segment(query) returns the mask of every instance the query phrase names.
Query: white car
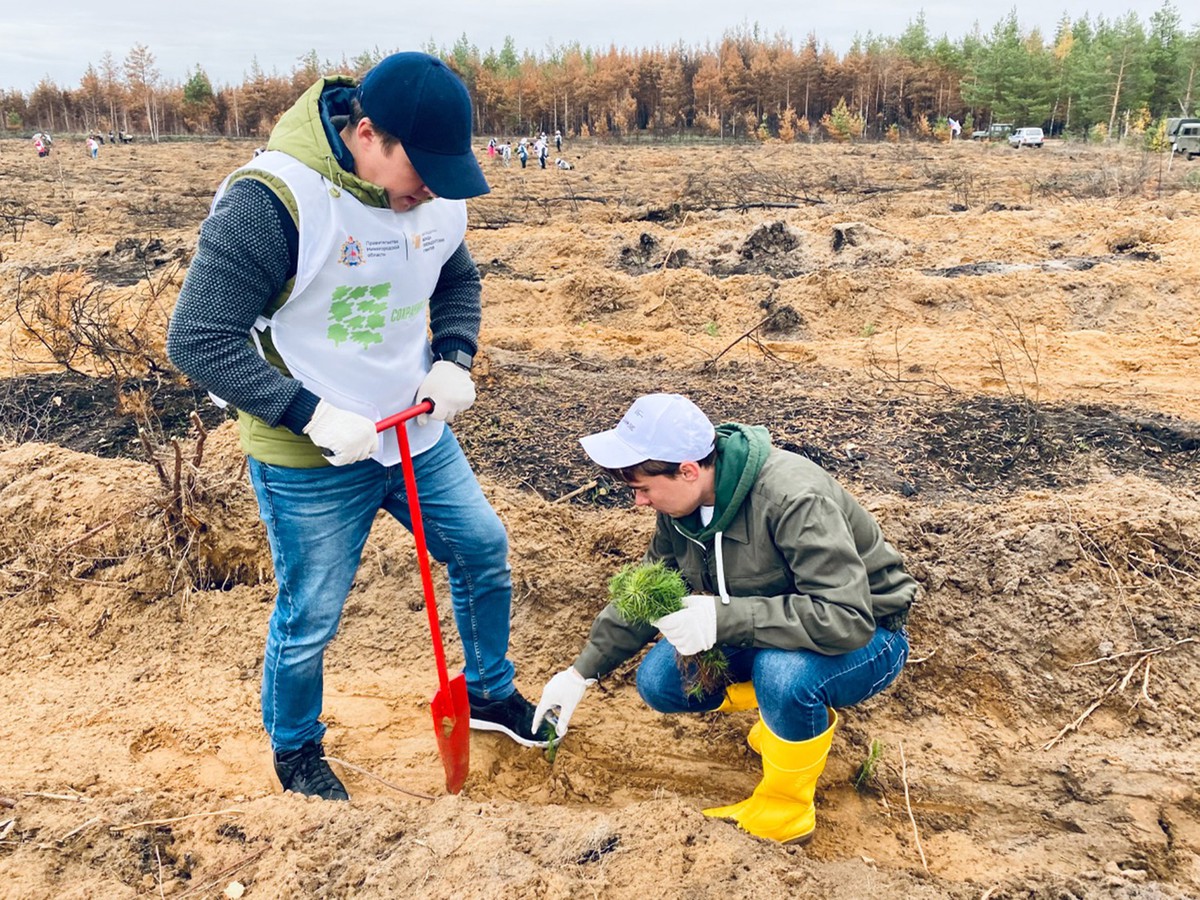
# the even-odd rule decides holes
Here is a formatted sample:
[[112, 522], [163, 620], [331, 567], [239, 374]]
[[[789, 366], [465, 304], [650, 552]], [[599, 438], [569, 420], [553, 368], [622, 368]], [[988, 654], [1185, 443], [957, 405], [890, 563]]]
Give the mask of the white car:
[[1008, 136], [1008, 141], [1011, 146], [1018, 149], [1025, 146], [1029, 146], [1037, 148], [1041, 148], [1044, 143], [1044, 133], [1042, 128], [1038, 127], [1025, 127], [1018, 129]]

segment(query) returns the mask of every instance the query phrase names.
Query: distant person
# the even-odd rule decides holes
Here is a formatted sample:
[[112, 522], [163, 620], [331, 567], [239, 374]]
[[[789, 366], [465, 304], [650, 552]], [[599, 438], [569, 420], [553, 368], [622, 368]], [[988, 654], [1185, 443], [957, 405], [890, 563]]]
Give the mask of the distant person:
[[35, 133], [32, 138], [33, 146], [39, 158], [43, 158], [49, 155], [49, 146], [43, 133]]
[[[334, 637], [376, 515], [381, 509], [408, 525], [408, 509], [395, 434], [376, 435], [375, 421], [427, 399], [434, 408], [407, 424], [430, 556], [446, 565], [452, 609], [462, 644], [471, 729], [500, 732], [525, 747], [546, 747], [550, 728], [532, 729], [534, 708], [516, 689], [509, 649], [512, 584], [506, 529], [484, 493], [448, 423], [475, 402], [472, 367], [481, 321], [481, 282], [466, 244], [467, 200], [490, 192], [472, 147], [472, 108], [466, 85], [442, 60], [423, 53], [405, 52], [387, 56], [357, 83], [343, 75], [320, 78], [282, 115], [263, 154], [229, 176], [218, 191], [171, 318], [167, 350], [178, 369], [237, 408], [249, 474], [269, 540], [277, 585], [263, 659], [262, 715], [283, 789], [331, 800], [348, 800], [346, 788], [323, 757], [323, 659]], [[395, 610], [388, 609], [371, 627], [388, 629]]]
[[95, 137], [89, 136], [86, 142], [87, 149], [89, 154], [92, 159], [97, 159], [98, 157], [99, 144]]
[[555, 139], [556, 152], [561, 153], [562, 145], [562, 137], [561, 130], [556, 130], [554, 139]]
[[512, 151], [510, 143], [506, 141], [500, 147], [500, 153], [503, 165], [507, 167], [511, 165]]
[[495, 138], [491, 138], [488, 143], [487, 148], [487, 153], [490, 158], [495, 158], [497, 151], [497, 142]]
[[114, 131], [110, 130], [108, 134], [108, 140], [109, 144], [115, 144], [116, 142]]
[[527, 143], [525, 139], [521, 139], [518, 146], [517, 153], [522, 170], [526, 168], [529, 154]]
[[960, 123], [951, 116], [948, 120], [951, 136], [951, 140], [955, 139], [961, 134], [962, 128]]
[[571, 170], [573, 167], [571, 163], [559, 156], [555, 161], [555, 165], [558, 169], [567, 170]]
[[535, 147], [537, 153], [539, 164], [542, 169], [546, 168], [548, 157], [548, 143], [544, 137], [539, 139]]

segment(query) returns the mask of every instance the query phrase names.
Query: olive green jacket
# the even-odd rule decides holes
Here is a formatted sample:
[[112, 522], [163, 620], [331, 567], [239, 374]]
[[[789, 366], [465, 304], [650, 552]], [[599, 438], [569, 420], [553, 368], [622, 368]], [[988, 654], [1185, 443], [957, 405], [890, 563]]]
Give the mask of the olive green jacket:
[[[856, 649], [870, 642], [879, 618], [909, 608], [915, 597], [918, 585], [904, 569], [900, 554], [886, 541], [876, 520], [821, 467], [799, 455], [770, 446], [765, 430], [733, 425], [718, 428], [717, 502], [712, 526], [701, 530], [691, 516], [681, 521], [660, 513], [645, 563], [660, 560], [679, 570], [693, 593], [720, 595], [716, 547], [720, 543], [727, 602], [717, 601], [717, 645], [808, 650], [832, 656]], [[604, 675], [637, 653], [658, 632], [652, 625], [631, 626], [610, 603], [599, 615], [574, 666], [586, 679]], [[721, 484], [738, 481], [722, 474], [727, 435], [738, 429], [751, 449], [749, 463], [761, 455], [761, 467], [734, 507], [722, 506]]]

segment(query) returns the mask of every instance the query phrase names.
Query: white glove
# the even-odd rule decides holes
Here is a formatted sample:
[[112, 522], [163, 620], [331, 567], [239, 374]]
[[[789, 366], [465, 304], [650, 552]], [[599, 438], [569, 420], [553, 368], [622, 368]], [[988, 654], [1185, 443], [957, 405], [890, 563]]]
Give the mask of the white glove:
[[337, 408], [321, 398], [311, 419], [303, 430], [326, 455], [333, 466], [341, 466], [365, 460], [378, 451], [379, 438], [373, 421], [359, 414]]
[[674, 647], [681, 656], [690, 656], [709, 649], [715, 645], [717, 636], [716, 597], [704, 595], [691, 595], [683, 598], [684, 607], [679, 611], [669, 614], [651, 622]]
[[435, 420], [451, 422], [457, 414], [466, 410], [474, 403], [476, 394], [474, 384], [469, 372], [456, 364], [447, 360], [438, 360], [433, 363], [429, 372], [419, 387], [416, 396], [417, 403], [432, 400], [433, 408], [431, 413], [418, 415], [416, 419], [418, 425], [425, 425], [431, 416]]
[[595, 679], [585, 679], [571, 666], [551, 678], [544, 688], [541, 698], [536, 708], [531, 730], [536, 734], [543, 719], [552, 708], [559, 708], [555, 733], [560, 738], [567, 733], [570, 719], [588, 686], [595, 683]]

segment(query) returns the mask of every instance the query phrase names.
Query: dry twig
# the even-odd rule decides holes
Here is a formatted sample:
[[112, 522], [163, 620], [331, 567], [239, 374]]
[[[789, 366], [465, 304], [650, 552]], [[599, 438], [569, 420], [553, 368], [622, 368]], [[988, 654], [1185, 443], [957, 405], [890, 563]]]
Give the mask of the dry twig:
[[322, 758], [328, 761], [336, 763], [346, 768], [373, 779], [387, 787], [404, 794], [421, 799], [431, 801], [435, 799], [433, 796], [413, 791], [397, 786], [362, 768], [335, 757], [326, 755]]
[[92, 826], [99, 823], [104, 820], [104, 816], [97, 816], [90, 819], [81, 825], [66, 834], [61, 838], [57, 839], [59, 844], [65, 844], [68, 840]]
[[551, 503], [561, 503], [566, 502], [598, 486], [598, 481], [594, 479], [568, 493], [555, 498]]
[[158, 868], [157, 879], [158, 889], [159, 887], [160, 898], [164, 898], [165, 896], [163, 884], [163, 871], [160, 852], [158, 846], [155, 844], [155, 854]]
[[1123, 676], [1114, 680], [1074, 721], [1063, 727], [1057, 735], [1042, 747], [1044, 751], [1050, 749], [1067, 734], [1078, 729], [1089, 716], [1112, 694], [1124, 691], [1131, 681], [1139, 667], [1145, 666], [1140, 689], [1140, 696], [1135, 698], [1134, 707], [1144, 698], [1150, 705], [1156, 705], [1148, 693], [1150, 660], [1154, 657], [1184, 644], [1196, 642], [1196, 638], [1184, 638], [1167, 645], [1139, 651], [1129, 651], [1076, 665], [1083, 666], [1133, 655], [1138, 657]]
[[227, 815], [239, 815], [244, 813], [239, 809], [227, 809], [219, 811], [196, 813], [183, 816], [161, 819], [143, 821], [130, 824], [110, 826], [110, 831], [122, 832], [149, 825], [163, 825], [197, 818]]
[[44, 792], [24, 792], [23, 796], [30, 797], [38, 797], [46, 799], [83, 803], [87, 804], [93, 801], [89, 798], [78, 795], [69, 795]]
[[1189, 637], [1155, 648], [1122, 652], [1072, 665], [1071, 668], [1077, 668], [1089, 666], [1108, 661], [1131, 656], [1141, 656], [1147, 654], [1158, 654], [1181, 644], [1196, 642], [1197, 638]]
[[910, 800], [906, 759], [902, 740], [899, 745], [902, 767], [902, 778], [907, 811], [912, 828], [917, 849], [924, 869], [929, 873], [929, 867], [921, 843]]

